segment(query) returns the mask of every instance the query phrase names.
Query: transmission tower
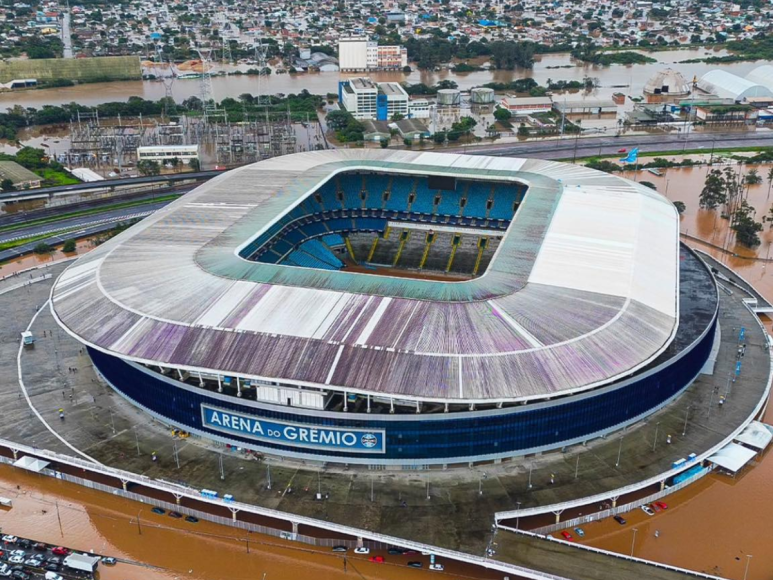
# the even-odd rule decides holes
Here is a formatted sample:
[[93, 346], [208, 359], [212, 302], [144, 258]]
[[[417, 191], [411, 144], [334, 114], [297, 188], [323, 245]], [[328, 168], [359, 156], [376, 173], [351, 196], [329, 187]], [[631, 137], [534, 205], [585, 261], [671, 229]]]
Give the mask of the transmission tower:
[[268, 106], [270, 103], [270, 96], [268, 93], [268, 79], [267, 70], [268, 66], [267, 55], [267, 46], [262, 43], [262, 36], [259, 35], [256, 40], [255, 49], [255, 56], [258, 72], [257, 93], [255, 101], [260, 106]]
[[223, 111], [217, 108], [214, 98], [211, 75], [211, 60], [212, 48], [196, 48], [196, 51], [202, 64], [202, 73], [200, 79], [200, 97], [202, 104], [203, 115], [205, 123], [211, 118], [223, 115]]
[[[176, 112], [174, 102], [172, 87], [175, 80], [175, 75], [171, 59], [167, 59], [167, 70], [161, 76], [162, 81], [165, 89], [164, 114], [164, 118], [168, 120], [170, 114]], [[156, 45], [157, 55], [160, 64], [165, 62], [165, 60], [160, 45]]]

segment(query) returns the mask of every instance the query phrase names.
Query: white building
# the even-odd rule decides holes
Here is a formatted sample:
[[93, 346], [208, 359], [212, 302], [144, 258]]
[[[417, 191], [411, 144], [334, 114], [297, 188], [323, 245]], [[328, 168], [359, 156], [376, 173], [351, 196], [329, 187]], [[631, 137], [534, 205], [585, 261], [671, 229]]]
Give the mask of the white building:
[[397, 113], [407, 118], [409, 112], [409, 96], [399, 83], [390, 82], [384, 83], [376, 83], [366, 77], [350, 78], [339, 83], [339, 103], [357, 119], [369, 119], [385, 121], [390, 119]]
[[408, 116], [411, 118], [431, 118], [431, 105], [429, 101], [425, 99], [417, 99], [408, 102]]
[[137, 148], [137, 161], [148, 160], [163, 162], [176, 158], [185, 164], [192, 159], [199, 159], [199, 150], [198, 145], [175, 145], [173, 146], [143, 146]]
[[339, 65], [341, 71], [395, 70], [400, 70], [407, 65], [407, 49], [399, 45], [379, 46], [377, 42], [369, 40], [366, 36], [343, 37], [338, 42], [339, 54]]

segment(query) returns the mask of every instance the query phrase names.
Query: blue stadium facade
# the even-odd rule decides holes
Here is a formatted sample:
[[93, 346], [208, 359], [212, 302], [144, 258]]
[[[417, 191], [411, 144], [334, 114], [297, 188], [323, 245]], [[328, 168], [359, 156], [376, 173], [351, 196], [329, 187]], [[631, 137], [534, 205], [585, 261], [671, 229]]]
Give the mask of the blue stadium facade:
[[[680, 328], [671, 346], [651, 365], [625, 380], [582, 394], [542, 402], [499, 409], [430, 414], [348, 413], [283, 408], [205, 390], [139, 365], [90, 349], [95, 368], [114, 389], [135, 404], [163, 421], [202, 436], [271, 454], [315, 460], [355, 463], [410, 465], [443, 464], [491, 460], [528, 454], [583, 442], [616, 431], [643, 418], [672, 401], [690, 385], [708, 359], [715, 336], [718, 302], [713, 278], [705, 266], [692, 251], [684, 245], [681, 249]], [[323, 431], [333, 429], [352, 434], [355, 445], [346, 445], [346, 441], [327, 446], [299, 440], [299, 429]], [[220, 410], [238, 419], [233, 429], [207, 421], [201, 407]], [[280, 438], [256, 435], [248, 417], [280, 429], [290, 428], [289, 435]], [[375, 436], [377, 452], [371, 452], [360, 444], [363, 437]]]

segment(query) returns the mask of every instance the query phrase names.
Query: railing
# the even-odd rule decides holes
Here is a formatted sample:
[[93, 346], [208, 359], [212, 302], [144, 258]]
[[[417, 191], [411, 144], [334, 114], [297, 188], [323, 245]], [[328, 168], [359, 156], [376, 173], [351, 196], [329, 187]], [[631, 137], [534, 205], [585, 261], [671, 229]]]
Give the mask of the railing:
[[679, 483], [647, 496], [626, 504], [560, 522], [550, 525], [530, 530], [532, 533], [544, 535], [566, 528], [571, 528], [586, 523], [614, 516], [622, 513], [626, 513], [644, 505], [656, 501], [689, 485], [700, 479], [712, 471], [712, 468], [707, 468]]
[[629, 561], [647, 565], [687, 575], [710, 580], [726, 580], [724, 578], [666, 564], [639, 558], [582, 544], [574, 543], [548, 536], [543, 536], [536, 533], [512, 528], [504, 526], [499, 526], [500, 528], [514, 533], [538, 538], [549, 541], [559, 542], [569, 547], [588, 551]]

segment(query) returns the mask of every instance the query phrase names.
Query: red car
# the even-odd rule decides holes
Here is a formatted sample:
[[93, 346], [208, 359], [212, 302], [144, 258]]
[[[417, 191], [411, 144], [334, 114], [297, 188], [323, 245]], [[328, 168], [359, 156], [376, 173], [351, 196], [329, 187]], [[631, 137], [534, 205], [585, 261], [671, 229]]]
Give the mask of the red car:
[[62, 547], [55, 547], [50, 551], [54, 554], [58, 556], [66, 556], [70, 554], [70, 550], [66, 548]]
[[377, 563], [384, 563], [385, 561], [384, 557], [382, 556], [371, 556], [369, 559], [369, 561]]
[[568, 541], [573, 541], [573, 537], [570, 533], [566, 531], [562, 531], [561, 534], [565, 540], [566, 539]]
[[626, 153], [627, 151], [626, 147], [618, 150], [618, 153]]
[[657, 501], [658, 502], [653, 502], [653, 507], [656, 506], [656, 507], [662, 509], [660, 510], [664, 510], [668, 509], [668, 505], [667, 504], [663, 502]]

